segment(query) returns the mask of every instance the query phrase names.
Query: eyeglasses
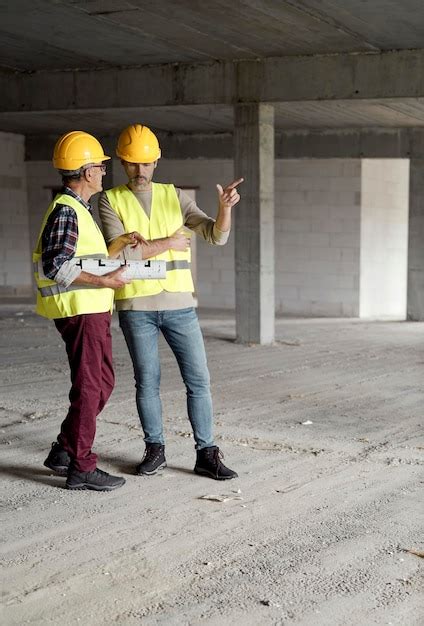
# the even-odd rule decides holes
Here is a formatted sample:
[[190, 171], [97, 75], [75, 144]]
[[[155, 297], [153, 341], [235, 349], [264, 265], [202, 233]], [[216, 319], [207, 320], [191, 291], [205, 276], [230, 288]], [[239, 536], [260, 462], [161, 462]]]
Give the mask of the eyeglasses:
[[95, 165], [91, 165], [85, 168], [85, 171], [94, 168], [100, 168], [102, 173], [106, 173], [107, 169], [107, 166], [104, 164], [97, 164]]

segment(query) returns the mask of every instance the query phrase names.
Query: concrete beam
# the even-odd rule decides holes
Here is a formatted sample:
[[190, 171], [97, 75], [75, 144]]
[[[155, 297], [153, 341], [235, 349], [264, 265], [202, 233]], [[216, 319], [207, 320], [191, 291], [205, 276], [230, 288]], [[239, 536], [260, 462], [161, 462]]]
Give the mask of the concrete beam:
[[23, 73], [0, 73], [1, 102], [0, 112], [35, 111], [60, 111], [64, 110], [204, 104], [223, 104], [353, 99], [405, 98], [424, 97], [424, 50], [405, 50], [390, 52], [297, 56], [200, 64], [177, 64], [131, 68]]
[[301, 158], [424, 158], [424, 128], [357, 128], [355, 129], [321, 130], [289, 131], [276, 134], [276, 158], [290, 159]]
[[[411, 158], [424, 159], [424, 128], [382, 129], [367, 129], [309, 131], [289, 131], [275, 134], [275, 158], [280, 159], [311, 158]], [[234, 154], [233, 133], [189, 134], [158, 133], [158, 134], [164, 158], [179, 159], [199, 158], [212, 159], [232, 159]], [[57, 138], [34, 135], [26, 137], [26, 160], [35, 161], [50, 160], [53, 147]], [[99, 137], [108, 154], [114, 153], [116, 138], [108, 137]]]
[[[159, 140], [164, 158], [173, 159], [197, 158], [214, 159], [233, 159], [233, 133], [201, 134], [172, 134], [155, 131]], [[50, 160], [57, 136], [26, 135], [26, 161], [37, 161]], [[107, 154], [115, 154], [116, 143], [117, 137], [104, 137], [98, 136]]]

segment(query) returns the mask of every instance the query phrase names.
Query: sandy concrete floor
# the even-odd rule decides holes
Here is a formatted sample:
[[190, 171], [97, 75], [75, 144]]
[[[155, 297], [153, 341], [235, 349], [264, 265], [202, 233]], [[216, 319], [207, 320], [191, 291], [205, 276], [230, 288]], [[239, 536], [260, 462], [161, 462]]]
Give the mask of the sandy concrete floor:
[[[278, 320], [276, 344], [271, 347], [235, 345], [232, 318], [203, 314], [202, 319], [213, 385], [217, 438], [229, 465], [238, 471], [241, 478], [224, 484], [193, 475], [194, 449], [185, 411], [185, 395], [173, 357], [166, 345], [162, 345], [163, 395], [169, 467], [159, 476], [143, 479], [132, 474], [144, 448], [136, 414], [132, 370], [121, 333], [115, 322], [113, 331], [117, 384], [110, 403], [99, 419], [96, 447], [102, 468], [128, 478], [125, 487], [112, 493], [67, 492], [62, 478], [52, 475], [42, 464], [67, 408], [68, 372], [62, 341], [52, 325], [24, 310], [0, 309], [1, 351], [1, 396], [0, 405], [4, 509], [1, 516], [3, 570], [2, 625], [45, 624], [241, 625], [362, 625], [381, 624], [418, 625], [424, 618], [420, 593], [422, 559], [405, 550], [423, 550], [423, 517], [418, 494], [423, 482], [421, 425], [424, 412], [424, 325], [415, 323], [366, 323], [330, 320]], [[207, 501], [201, 496], [225, 494], [231, 498], [224, 502]]]

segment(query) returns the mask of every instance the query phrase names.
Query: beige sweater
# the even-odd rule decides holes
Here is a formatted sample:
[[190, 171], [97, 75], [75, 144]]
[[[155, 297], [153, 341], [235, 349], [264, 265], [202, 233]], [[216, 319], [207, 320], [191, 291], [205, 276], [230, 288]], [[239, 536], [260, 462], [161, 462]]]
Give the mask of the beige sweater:
[[[206, 215], [186, 193], [180, 189], [176, 188], [177, 195], [181, 206], [184, 225], [209, 243], [215, 245], [223, 245], [227, 243], [230, 231], [224, 232], [218, 230], [215, 224], [215, 220]], [[156, 295], [116, 301], [116, 307], [118, 311], [125, 310], [175, 310], [195, 306], [195, 301], [191, 292], [171, 292], [163, 291]], [[125, 232], [123, 225], [116, 213], [112, 208], [104, 191], [99, 198], [99, 213], [106, 242], [109, 243]], [[151, 190], [133, 193], [140, 204], [140, 208], [150, 218], [152, 194]], [[141, 250], [126, 247], [121, 256], [126, 259], [141, 260]]]

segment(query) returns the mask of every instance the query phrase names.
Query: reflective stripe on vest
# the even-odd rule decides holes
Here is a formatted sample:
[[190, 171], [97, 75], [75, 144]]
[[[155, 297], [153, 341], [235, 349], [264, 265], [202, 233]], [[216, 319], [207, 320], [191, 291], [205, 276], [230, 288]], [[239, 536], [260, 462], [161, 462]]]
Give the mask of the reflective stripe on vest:
[[100, 230], [87, 208], [72, 196], [65, 194], [59, 194], [50, 205], [44, 217], [33, 256], [34, 271], [38, 290], [36, 312], [41, 315], [50, 319], [69, 317], [84, 314], [112, 311], [113, 303], [113, 290], [108, 288], [99, 288], [89, 285], [71, 285], [66, 288], [49, 279], [39, 272], [40, 266], [42, 270], [41, 258], [42, 254], [42, 235], [48, 219], [57, 204], [67, 205], [75, 210], [78, 222], [78, 239], [76, 249], [76, 257], [83, 258], [90, 256], [95, 257], [108, 257], [106, 244]]
[[181, 260], [177, 261], [167, 261], [166, 264], [166, 270], [169, 271], [177, 269], [190, 269], [190, 264], [188, 261], [184, 260]]
[[67, 287], [57, 284], [57, 283], [49, 287], [40, 287], [39, 290], [40, 294], [44, 297], [49, 296], [53, 296], [59, 294], [67, 293], [72, 291], [92, 289], [98, 289], [95, 285], [89, 286], [79, 285], [75, 286], [71, 285]]
[[[106, 191], [107, 198], [123, 225], [125, 232], [137, 231], [148, 240], [156, 239], [170, 236], [183, 226], [183, 218], [180, 204], [174, 185], [152, 183], [152, 203], [150, 217], [149, 219], [134, 194], [124, 185]], [[167, 275], [165, 279], [157, 280], [136, 280], [120, 289], [115, 291], [115, 298], [119, 300], [154, 295], [164, 290], [171, 292], [194, 292], [194, 287], [190, 267], [190, 249], [183, 251], [169, 250], [153, 257], [152, 260], [166, 260], [167, 266]]]

